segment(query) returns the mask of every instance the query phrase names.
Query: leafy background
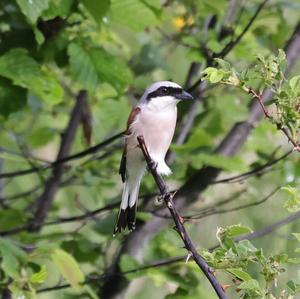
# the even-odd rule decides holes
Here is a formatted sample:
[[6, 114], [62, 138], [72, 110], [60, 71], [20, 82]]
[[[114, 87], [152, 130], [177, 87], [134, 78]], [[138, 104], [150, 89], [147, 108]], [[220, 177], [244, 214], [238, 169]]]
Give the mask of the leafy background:
[[[239, 75], [249, 68], [248, 85], [260, 92], [281, 80], [290, 86], [289, 93], [278, 93], [281, 120], [289, 129], [297, 141], [299, 134], [300, 64], [296, 59], [290, 72], [284, 77], [267, 80], [263, 69], [253, 67], [260, 61], [263, 67], [282, 67], [274, 59], [293, 33], [300, 35], [299, 15], [300, 0], [241, 1], [209, 0], [164, 1], [156, 0], [0, 0], [0, 116], [1, 120], [0, 179], [0, 250], [1, 260], [0, 283], [2, 298], [194, 298], [216, 298], [214, 291], [192, 261], [185, 263], [186, 252], [170, 222], [154, 215], [161, 208], [153, 197], [156, 187], [150, 174], [144, 178], [138, 216], [138, 228], [134, 233], [111, 237], [122, 186], [118, 171], [122, 147], [120, 135], [106, 143], [101, 143], [124, 130], [129, 112], [148, 85], [157, 80], [172, 80], [192, 91], [196, 100], [192, 103], [180, 103], [178, 125], [168, 159], [174, 174], [166, 180], [172, 190], [186, 185], [181, 214], [187, 217], [186, 226], [197, 248], [213, 268], [218, 279], [227, 291], [229, 298], [296, 298], [299, 291], [299, 213], [300, 207], [299, 182], [300, 172], [298, 151], [282, 156], [293, 148], [276, 125], [276, 119], [256, 121], [244, 144], [229, 154], [222, 152], [222, 141], [233, 127], [248, 119], [253, 100], [235, 80], [228, 85], [225, 61], [214, 62], [216, 57], [226, 59]], [[232, 242], [235, 237], [251, 233], [255, 235], [265, 228], [265, 236], [248, 241]], [[61, 159], [83, 151], [81, 155], [62, 164]], [[278, 111], [271, 100], [266, 107], [276, 115]], [[259, 167], [280, 157], [277, 162], [258, 171]], [[198, 80], [206, 74], [210, 82]], [[206, 249], [221, 245], [211, 253]], [[218, 178], [209, 175], [217, 169]], [[255, 169], [251, 175], [239, 175]], [[233, 176], [239, 176], [236, 180], [225, 180]]]

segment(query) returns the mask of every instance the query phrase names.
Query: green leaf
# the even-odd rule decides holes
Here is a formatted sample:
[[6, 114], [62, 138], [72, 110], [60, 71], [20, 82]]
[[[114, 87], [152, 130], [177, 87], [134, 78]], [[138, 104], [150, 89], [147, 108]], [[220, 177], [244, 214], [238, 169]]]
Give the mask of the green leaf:
[[49, 4], [49, 0], [16, 0], [22, 12], [32, 24], [35, 23], [43, 11], [47, 9]]
[[284, 204], [284, 208], [285, 208], [290, 212], [296, 212], [300, 210], [300, 193], [298, 189], [294, 187], [292, 187], [288, 185], [288, 186], [283, 187], [280, 189], [286, 192], [290, 195], [290, 199], [287, 200]]
[[300, 75], [292, 77], [289, 81], [289, 86], [291, 87], [292, 91], [296, 93], [296, 94], [300, 92]]
[[247, 168], [247, 166], [243, 160], [237, 157], [225, 157], [220, 155], [212, 154], [212, 155], [204, 153], [201, 153], [194, 157], [193, 158], [193, 165], [198, 168], [203, 165], [209, 165], [218, 168], [230, 171], [245, 171]]
[[27, 138], [27, 140], [29, 144], [32, 148], [37, 148], [45, 145], [51, 141], [56, 135], [57, 131], [47, 127], [39, 127], [31, 132]]
[[105, 15], [109, 8], [110, 4], [110, 0], [81, 0], [82, 3], [93, 17], [98, 24], [100, 24], [102, 23], [102, 19]]
[[6, 239], [0, 238], [0, 249], [2, 261], [1, 262], [1, 267], [6, 274], [13, 278], [17, 278], [20, 277], [20, 262], [25, 259], [26, 255], [21, 249], [10, 241]]
[[218, 70], [218, 69], [211, 67], [209, 67], [202, 71], [202, 72], [211, 83], [217, 83], [221, 81], [223, 79], [224, 73], [222, 70]]
[[126, 254], [123, 254], [121, 258], [120, 265], [122, 272], [130, 270], [138, 267], [139, 265], [137, 261], [132, 257]]
[[56, 0], [54, 1], [50, 1], [48, 9], [42, 12], [42, 18], [46, 20], [52, 19], [59, 16], [63, 18], [67, 17], [69, 14], [74, 1], [75, 0]]
[[70, 254], [63, 250], [59, 249], [55, 249], [53, 253], [52, 252], [51, 257], [53, 261], [58, 268], [61, 274], [72, 287], [77, 290], [81, 289], [81, 285], [84, 281], [84, 276], [79, 266], [76, 261]]
[[229, 238], [229, 240], [230, 240], [240, 235], [241, 235], [253, 232], [252, 231], [251, 229], [245, 226], [243, 226], [239, 224], [236, 225], [232, 225], [225, 228], [219, 227], [217, 233], [217, 237], [221, 244], [223, 241]]
[[68, 48], [68, 53], [70, 60], [70, 67], [72, 75], [74, 79], [82, 84], [84, 88], [92, 92], [94, 91], [98, 83], [98, 75], [97, 71], [89, 54], [79, 45], [75, 43], [71, 43]]
[[132, 81], [132, 76], [130, 71], [126, 64], [120, 59], [110, 54], [103, 49], [99, 48], [95, 48], [90, 51], [91, 58], [97, 71], [99, 75], [100, 79], [107, 82], [113, 86], [116, 90], [121, 91]]
[[150, 8], [148, 3], [144, 1], [128, 0], [111, 0], [111, 19], [113, 23], [116, 23], [121, 25], [126, 26], [135, 31], [143, 31], [147, 25], [148, 26], [154, 27], [158, 24], [158, 20], [152, 8]]
[[46, 280], [47, 276], [48, 275], [47, 270], [45, 265], [43, 265], [40, 270], [40, 271], [35, 273], [31, 275], [30, 280], [31, 283], [36, 284], [40, 284], [44, 282]]
[[105, 81], [112, 85], [116, 90], [121, 91], [131, 82], [132, 78], [129, 68], [126, 65], [122, 60], [108, 53], [103, 48], [93, 48], [89, 50], [85, 49], [78, 44], [73, 43], [68, 47], [68, 52], [70, 59], [71, 71], [73, 75], [74, 79], [82, 83], [84, 87], [92, 91], [95, 89], [99, 80]]
[[254, 279], [250, 279], [250, 280], [245, 281], [241, 283], [238, 287], [240, 289], [244, 290], [259, 291], [260, 289], [260, 287], [258, 281]]
[[231, 72], [231, 68], [232, 68], [230, 63], [224, 60], [219, 58], [218, 58], [213, 59], [217, 62], [222, 69], [229, 72], [230, 70]]
[[300, 284], [291, 280], [287, 282], [287, 286], [291, 293], [292, 294], [296, 294], [300, 292]]
[[233, 238], [240, 235], [251, 233], [252, 231], [249, 227], [243, 226], [239, 224], [237, 225], [232, 225], [226, 228], [226, 233], [229, 237]]
[[57, 81], [54, 75], [53, 75], [48, 71], [42, 70], [37, 62], [28, 55], [25, 49], [17, 48], [7, 52], [0, 57], [0, 75], [4, 77], [8, 78], [12, 80], [14, 84], [27, 89], [49, 104], [56, 104], [62, 101], [63, 93], [63, 89]]
[[252, 279], [252, 277], [246, 272], [240, 269], [234, 268], [230, 268], [226, 270], [229, 272], [239, 279], [243, 281], [247, 281]]
[[0, 114], [6, 117], [10, 114], [17, 111], [22, 109], [26, 104], [27, 100], [27, 94], [26, 89], [13, 85], [11, 81], [7, 79], [3, 78], [0, 77], [0, 105], [1, 109], [0, 110]]
[[293, 233], [292, 235], [300, 242], [300, 233]]
[[207, 131], [200, 127], [197, 127], [192, 133], [187, 142], [182, 145], [172, 145], [172, 149], [173, 148], [177, 151], [185, 153], [187, 150], [191, 150], [196, 149], [200, 147], [209, 146], [213, 144], [213, 139], [211, 135], [207, 133]]

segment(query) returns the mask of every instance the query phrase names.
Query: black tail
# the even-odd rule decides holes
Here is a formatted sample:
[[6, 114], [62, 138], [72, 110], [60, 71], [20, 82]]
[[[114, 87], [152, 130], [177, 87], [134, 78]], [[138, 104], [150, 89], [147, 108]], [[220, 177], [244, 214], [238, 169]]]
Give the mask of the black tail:
[[120, 208], [117, 220], [114, 228], [113, 235], [115, 235], [122, 232], [122, 229], [125, 230], [127, 226], [130, 232], [131, 231], [135, 229], [136, 215], [136, 203], [134, 206], [130, 208], [129, 205], [125, 210]]

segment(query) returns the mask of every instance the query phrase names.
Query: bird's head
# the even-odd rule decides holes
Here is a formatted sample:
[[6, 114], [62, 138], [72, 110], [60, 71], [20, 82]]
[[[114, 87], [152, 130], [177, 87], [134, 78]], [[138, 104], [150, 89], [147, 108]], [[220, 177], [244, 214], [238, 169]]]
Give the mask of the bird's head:
[[182, 100], [191, 100], [193, 99], [192, 95], [187, 92], [179, 85], [173, 82], [169, 81], [160, 81], [154, 83], [147, 88], [141, 99], [141, 104], [149, 105], [154, 106], [158, 108], [163, 108], [171, 106], [176, 106], [177, 103]]

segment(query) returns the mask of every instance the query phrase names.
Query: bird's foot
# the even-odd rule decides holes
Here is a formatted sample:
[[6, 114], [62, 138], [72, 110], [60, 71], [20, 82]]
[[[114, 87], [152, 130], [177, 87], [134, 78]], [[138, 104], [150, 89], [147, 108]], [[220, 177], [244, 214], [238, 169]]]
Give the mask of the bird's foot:
[[155, 169], [156, 170], [158, 166], [158, 162], [157, 162], [153, 160], [151, 160], [148, 167], [147, 166], [149, 172], [151, 169]]

